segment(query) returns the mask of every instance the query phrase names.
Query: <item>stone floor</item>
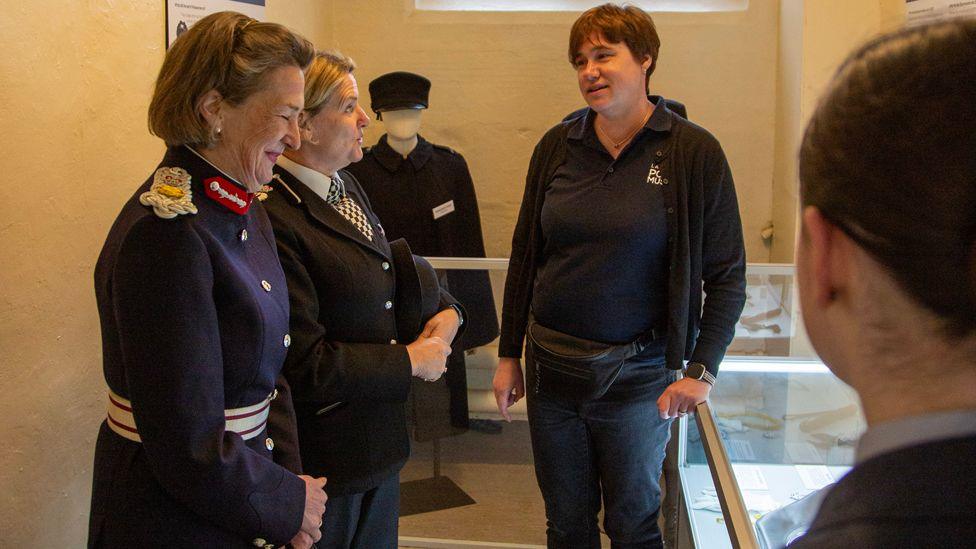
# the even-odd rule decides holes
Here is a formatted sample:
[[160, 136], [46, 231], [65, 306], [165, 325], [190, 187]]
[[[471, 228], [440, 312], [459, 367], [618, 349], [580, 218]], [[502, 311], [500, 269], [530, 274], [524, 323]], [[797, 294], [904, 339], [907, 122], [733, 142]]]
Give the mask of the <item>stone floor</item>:
[[[400, 521], [400, 536], [500, 543], [510, 543], [545, 546], [545, 519], [543, 503], [534, 477], [527, 422], [517, 421], [503, 426], [502, 434], [490, 435], [470, 431], [462, 435], [441, 440], [441, 474], [448, 477], [477, 502], [473, 505], [403, 517]], [[413, 443], [413, 455], [401, 475], [402, 482], [429, 477], [433, 474], [432, 443]]]
[[[497, 544], [514, 544], [527, 547], [544, 547], [546, 542], [544, 505], [534, 476], [527, 421], [505, 423], [501, 434], [491, 435], [470, 431], [462, 435], [441, 440], [441, 474], [448, 477], [477, 502], [472, 505], [401, 517], [400, 522], [400, 537], [457, 540], [457, 547], [470, 547], [472, 543]], [[413, 443], [413, 455], [401, 474], [401, 482], [431, 477], [433, 471], [433, 443]], [[609, 542], [605, 539], [604, 547], [609, 547]]]

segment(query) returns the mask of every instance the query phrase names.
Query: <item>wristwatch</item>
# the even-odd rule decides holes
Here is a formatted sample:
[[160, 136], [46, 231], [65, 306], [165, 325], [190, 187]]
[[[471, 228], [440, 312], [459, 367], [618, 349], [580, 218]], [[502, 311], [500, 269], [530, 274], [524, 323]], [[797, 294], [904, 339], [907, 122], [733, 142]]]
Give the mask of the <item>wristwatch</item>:
[[706, 382], [710, 385], [714, 386], [716, 380], [715, 376], [708, 372], [704, 364], [697, 362], [689, 362], [683, 372], [685, 377]]

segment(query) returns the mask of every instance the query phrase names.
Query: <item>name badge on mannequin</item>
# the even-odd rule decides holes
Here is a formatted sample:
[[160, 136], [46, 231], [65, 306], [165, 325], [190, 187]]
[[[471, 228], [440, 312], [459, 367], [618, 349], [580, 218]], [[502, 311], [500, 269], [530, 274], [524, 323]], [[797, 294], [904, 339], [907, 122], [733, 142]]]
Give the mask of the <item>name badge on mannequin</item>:
[[438, 219], [455, 211], [454, 201], [450, 200], [432, 209], [434, 220]]

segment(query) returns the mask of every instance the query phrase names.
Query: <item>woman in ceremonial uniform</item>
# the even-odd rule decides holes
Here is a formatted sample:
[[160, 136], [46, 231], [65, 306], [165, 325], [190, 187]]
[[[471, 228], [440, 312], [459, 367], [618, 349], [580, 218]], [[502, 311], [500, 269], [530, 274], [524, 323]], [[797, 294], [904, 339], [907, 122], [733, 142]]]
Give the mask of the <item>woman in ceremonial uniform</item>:
[[324, 480], [297, 476], [272, 461], [273, 441], [266, 432], [270, 406], [290, 402], [274, 388], [289, 345], [287, 292], [269, 221], [252, 194], [271, 178], [274, 162], [284, 150], [300, 146], [298, 123], [303, 104], [304, 71], [315, 52], [308, 42], [278, 24], [262, 23], [230, 11], [204, 17], [176, 41], [163, 62], [149, 109], [149, 129], [169, 146], [157, 169], [124, 205], [108, 235], [95, 268], [95, 286], [102, 331], [104, 371], [109, 393], [109, 410], [96, 444], [89, 547], [271, 547], [289, 543], [306, 548], [319, 538], [319, 522], [325, 503]]

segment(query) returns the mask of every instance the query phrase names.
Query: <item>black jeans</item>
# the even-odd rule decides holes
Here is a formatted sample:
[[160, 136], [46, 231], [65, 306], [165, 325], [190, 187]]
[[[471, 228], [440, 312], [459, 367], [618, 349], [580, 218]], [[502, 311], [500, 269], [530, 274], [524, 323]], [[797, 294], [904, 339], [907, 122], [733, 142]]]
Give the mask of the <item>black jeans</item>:
[[666, 446], [669, 439], [671, 420], [660, 420], [656, 401], [666, 387], [676, 379], [675, 372], [664, 368], [663, 343], [660, 355], [647, 359], [647, 352], [627, 362], [611, 389], [599, 399], [578, 403], [570, 402], [535, 391], [534, 363], [530, 351], [526, 355], [529, 384], [527, 405], [536, 475], [545, 502], [548, 547], [554, 549], [600, 549], [600, 535], [597, 520], [602, 501], [605, 507], [604, 528], [615, 549], [663, 547], [661, 532], [657, 524], [661, 495], [659, 483]]

